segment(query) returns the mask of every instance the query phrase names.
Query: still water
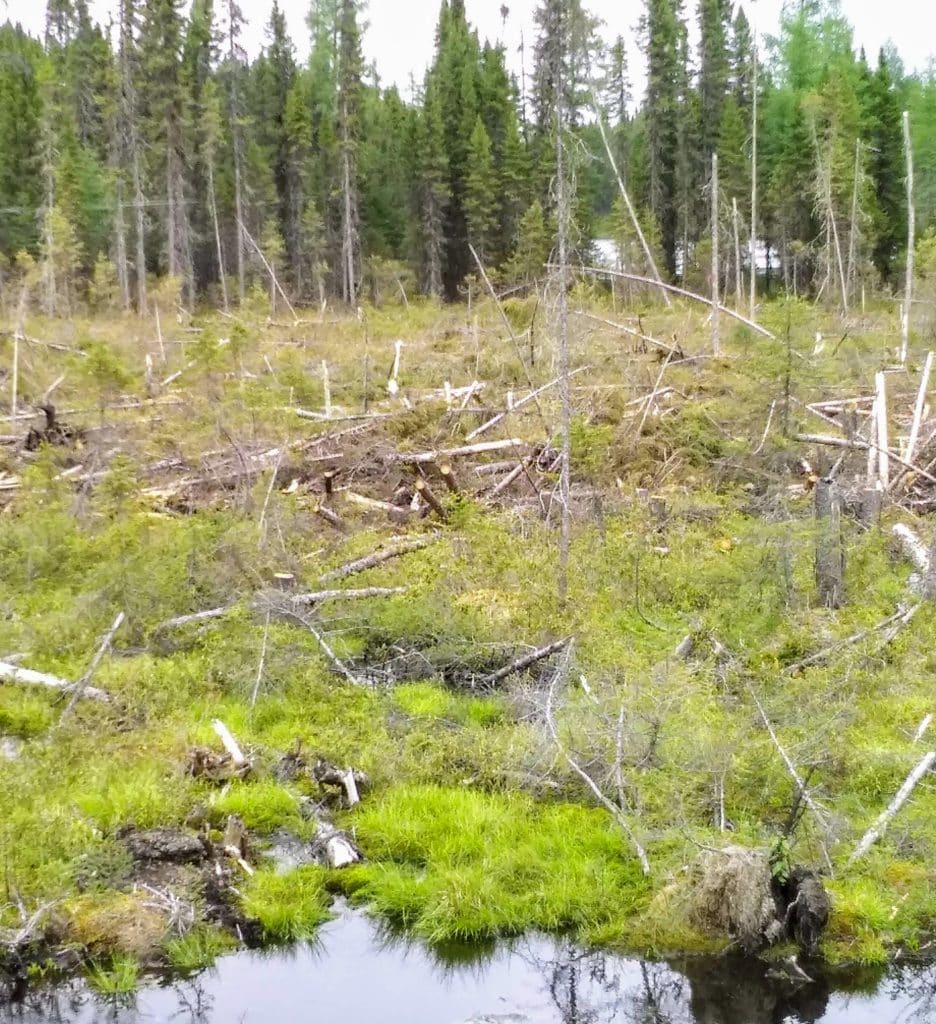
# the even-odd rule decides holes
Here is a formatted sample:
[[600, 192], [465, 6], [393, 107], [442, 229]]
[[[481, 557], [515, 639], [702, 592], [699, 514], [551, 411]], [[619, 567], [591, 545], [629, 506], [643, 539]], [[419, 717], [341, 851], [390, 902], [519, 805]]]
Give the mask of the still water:
[[105, 1024], [444, 1024], [758, 1024], [875, 1024], [936, 1022], [936, 968], [904, 969], [885, 976], [849, 976], [796, 984], [757, 963], [722, 958], [660, 964], [586, 951], [561, 938], [532, 937], [484, 948], [439, 953], [388, 935], [364, 915], [346, 910], [323, 929], [317, 945], [272, 953], [241, 952], [221, 959], [213, 970], [169, 984], [144, 986], [132, 999], [116, 1002], [95, 997], [81, 982], [30, 991], [22, 1003], [0, 1003], [0, 1024]]

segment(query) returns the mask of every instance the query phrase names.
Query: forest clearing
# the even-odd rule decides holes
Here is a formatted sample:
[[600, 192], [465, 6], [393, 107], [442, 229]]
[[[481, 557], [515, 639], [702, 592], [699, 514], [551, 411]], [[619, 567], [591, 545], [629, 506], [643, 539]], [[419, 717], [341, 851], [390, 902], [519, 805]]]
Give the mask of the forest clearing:
[[[915, 767], [932, 764], [928, 568], [935, 420], [918, 399], [931, 359], [893, 366], [894, 316], [882, 307], [847, 324], [791, 299], [763, 307], [765, 337], [737, 323], [713, 358], [703, 305], [647, 305], [638, 318], [613, 307], [610, 291], [585, 280], [570, 291], [572, 418], [569, 582], [559, 599], [559, 402], [547, 296], [462, 307], [391, 304], [360, 317], [310, 313], [293, 323], [212, 316], [156, 322], [30, 320], [19, 345], [20, 384], [74, 431], [29, 451], [23, 442], [46, 418], [24, 409], [2, 440], [2, 780], [8, 803], [0, 832], [10, 902], [3, 926], [13, 958], [68, 948], [108, 977], [164, 961], [188, 969], [241, 942], [286, 943], [312, 935], [338, 892], [431, 943], [571, 928], [585, 941], [657, 954], [713, 949], [739, 941], [761, 949], [771, 922], [708, 863], [718, 848], [749, 851], [753, 886], [789, 877], [795, 863], [820, 871], [833, 908], [820, 947], [828, 961], [881, 962], [900, 951], [926, 953], [932, 922], [933, 788], [924, 780], [883, 828], [879, 820]], [[275, 857], [284, 845], [308, 862], [284, 875]], [[887, 422], [888, 446], [868, 447], [869, 424]]]
[[[462, 0], [441, 0], [431, 66], [405, 95], [364, 62], [365, 8], [355, 0], [312, 0], [307, 61], [300, 61], [276, 3], [259, 53], [247, 54], [243, 13], [234, 1], [120, 0], [103, 28], [83, 0], [49, 0], [42, 40], [8, 21], [0, 27], [0, 1008], [47, 1021], [71, 995], [157, 999], [152, 979], [255, 977], [258, 990], [291, 989], [275, 972], [325, 934], [395, 979], [479, 963], [562, 987], [616, 993], [628, 972], [641, 988], [634, 1020], [672, 1000], [672, 1021], [824, 1020], [831, 991], [879, 996], [884, 977], [923, 1021], [936, 999], [928, 976], [936, 940], [936, 660], [936, 414], [931, 403], [936, 324], [936, 73], [906, 68], [892, 45], [870, 63], [832, 0], [785, 7], [775, 35], [759, 36], [740, 6], [700, 0], [692, 31], [677, 0], [646, 0], [636, 35], [648, 73], [644, 98], [633, 99], [626, 38], [611, 39], [578, 0], [543, 0], [529, 17], [535, 43], [516, 54], [479, 36]], [[552, 1024], [555, 1012], [480, 1016], [461, 992], [470, 1020]], [[417, 952], [405, 969], [393, 960], [394, 942]], [[585, 1020], [552, 993], [564, 1024]], [[284, 958], [237, 959], [276, 947]], [[339, 1013], [350, 1024], [381, 1011]]]

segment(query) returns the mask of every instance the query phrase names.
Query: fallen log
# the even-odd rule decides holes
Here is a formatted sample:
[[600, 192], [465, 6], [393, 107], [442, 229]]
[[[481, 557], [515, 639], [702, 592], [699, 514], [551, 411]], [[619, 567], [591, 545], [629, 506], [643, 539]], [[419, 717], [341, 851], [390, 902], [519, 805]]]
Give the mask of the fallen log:
[[[29, 685], [40, 686], [66, 693], [77, 692], [76, 683], [48, 674], [38, 672], [5, 662], [0, 662], [0, 681], [20, 685]], [[94, 687], [86, 686], [81, 691], [81, 697], [107, 703], [111, 700], [110, 695], [103, 690]]]
[[295, 604], [308, 606], [331, 600], [352, 600], [399, 595], [407, 592], [408, 588], [404, 587], [368, 587], [370, 588], [325, 590], [294, 595], [291, 599]]
[[438, 539], [439, 534], [433, 534], [428, 536], [413, 538], [394, 547], [378, 551], [366, 556], [348, 563], [324, 574], [319, 578], [319, 582], [323, 583], [347, 577], [377, 566], [400, 556], [425, 548]]
[[418, 464], [430, 463], [460, 457], [482, 454], [509, 449], [526, 448], [526, 443], [519, 439], [511, 438], [505, 440], [486, 442], [454, 448], [418, 453], [396, 453], [390, 457], [390, 461], [395, 463]]
[[875, 444], [857, 439], [846, 439], [828, 435], [802, 434], [795, 434], [794, 439], [799, 442], [861, 451], [872, 451], [885, 454], [891, 459], [930, 482], [936, 484], [936, 477], [919, 467], [906, 460], [891, 449], [885, 449]]
[[924, 756], [907, 777], [892, 801], [862, 838], [849, 859], [850, 866], [863, 857], [878, 840], [883, 837], [890, 823], [911, 794], [916, 786], [929, 771], [936, 760], [936, 751], [930, 751]]
[[[467, 435], [466, 440], [470, 442], [501, 422], [512, 413], [517, 411], [530, 402], [535, 401], [541, 394], [550, 389], [560, 382], [563, 378], [557, 377], [533, 391], [515, 403], [509, 408], [499, 413]], [[568, 380], [590, 368], [588, 367], [580, 367], [568, 373]]]
[[516, 659], [507, 665], [482, 679], [482, 685], [494, 685], [511, 675], [525, 670], [540, 661], [564, 649], [571, 641], [571, 637], [564, 638], [532, 651]]

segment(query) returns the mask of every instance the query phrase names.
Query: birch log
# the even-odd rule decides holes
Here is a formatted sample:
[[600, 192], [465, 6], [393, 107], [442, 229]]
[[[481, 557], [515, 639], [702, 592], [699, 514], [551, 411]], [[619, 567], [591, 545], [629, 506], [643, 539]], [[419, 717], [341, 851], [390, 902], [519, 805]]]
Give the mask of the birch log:
[[909, 797], [916, 786], [931, 768], [936, 758], [936, 751], [931, 751], [926, 754], [909, 775], [892, 801], [870, 829], [866, 832], [849, 859], [849, 864], [853, 864], [863, 857], [878, 840], [883, 837], [890, 823]]
[[[70, 681], [52, 675], [31, 670], [6, 662], [0, 662], [0, 682], [6, 682], [19, 685], [27, 685], [40, 686], [68, 693], [75, 691], [75, 684]], [[111, 698], [105, 691], [94, 687], [85, 686], [80, 695], [84, 698], [105, 702], [109, 702]]]

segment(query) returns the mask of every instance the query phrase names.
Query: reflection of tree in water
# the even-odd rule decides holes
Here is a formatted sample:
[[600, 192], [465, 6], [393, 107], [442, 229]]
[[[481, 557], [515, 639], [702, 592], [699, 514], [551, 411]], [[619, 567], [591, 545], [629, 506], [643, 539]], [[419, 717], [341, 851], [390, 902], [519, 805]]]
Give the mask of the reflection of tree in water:
[[138, 1019], [134, 995], [122, 996], [102, 996], [94, 994], [82, 982], [68, 982], [60, 985], [31, 985], [14, 1001], [5, 1002], [0, 996], [0, 1024], [99, 1024], [134, 1024]]
[[584, 951], [564, 938], [551, 947], [527, 943], [517, 949], [517, 955], [541, 974], [551, 1001], [558, 1011], [563, 1024], [690, 1024], [685, 996], [685, 979], [664, 964], [639, 963], [597, 951]]
[[899, 968], [889, 979], [884, 989], [887, 994], [903, 1004], [900, 1017], [901, 1024], [929, 1023], [936, 1020], [936, 965], [911, 965]]
[[828, 1008], [830, 989], [828, 981], [818, 970], [811, 973], [815, 981], [805, 982], [784, 976], [782, 969], [771, 969], [761, 961], [738, 956], [732, 957], [690, 959], [675, 965], [688, 979], [691, 989], [691, 1020], [699, 1024], [782, 1024], [791, 1019], [804, 1024], [815, 1024], [822, 1020]]

